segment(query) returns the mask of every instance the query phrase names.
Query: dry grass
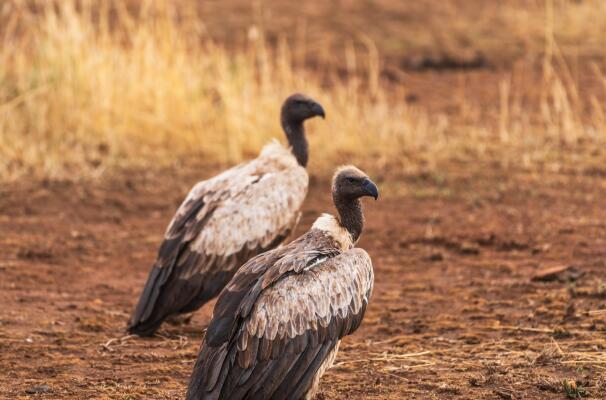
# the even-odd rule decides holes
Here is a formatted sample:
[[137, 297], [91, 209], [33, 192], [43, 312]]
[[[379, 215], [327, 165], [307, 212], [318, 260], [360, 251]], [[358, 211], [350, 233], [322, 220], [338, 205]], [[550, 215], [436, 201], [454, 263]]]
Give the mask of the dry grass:
[[[95, 8], [90, 3], [67, 0], [55, 3], [8, 1], [1, 10], [5, 24], [0, 51], [0, 178], [9, 180], [28, 175], [55, 178], [95, 177], [117, 168], [137, 166], [149, 167], [192, 162], [234, 163], [253, 156], [272, 137], [282, 138], [277, 116], [281, 100], [293, 91], [309, 92], [327, 108], [328, 120], [309, 122], [313, 173], [329, 174], [336, 163], [354, 162], [370, 170], [397, 173], [433, 168], [452, 161], [496, 160], [503, 165], [520, 165], [530, 168], [548, 163], [558, 168], [572, 161], [604, 155], [589, 150], [605, 143], [605, 110], [598, 98], [582, 96], [556, 41], [555, 17], [547, 12], [541, 27], [545, 44], [544, 63], [539, 99], [532, 105], [525, 104], [508, 79], [499, 84], [501, 102], [492, 106], [489, 115], [479, 111], [478, 105], [466, 97], [461, 100], [462, 115], [434, 114], [404, 102], [406, 86], [383, 80], [381, 58], [373, 40], [366, 38], [364, 51], [346, 45], [345, 54], [346, 73], [318, 73], [297, 63], [286, 40], [270, 46], [262, 29], [250, 28], [246, 45], [228, 49], [209, 38], [194, 9], [181, 2], [179, 8], [162, 1], [144, 1], [135, 13], [118, 1]], [[596, 64], [593, 71], [606, 90], [606, 79]], [[535, 19], [522, 20], [521, 24], [536, 25]]]

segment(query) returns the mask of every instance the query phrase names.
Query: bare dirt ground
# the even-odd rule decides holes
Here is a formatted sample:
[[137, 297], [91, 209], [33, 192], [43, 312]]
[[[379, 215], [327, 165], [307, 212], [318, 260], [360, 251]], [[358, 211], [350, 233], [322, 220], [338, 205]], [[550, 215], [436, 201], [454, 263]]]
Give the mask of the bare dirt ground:
[[[580, 395], [596, 399], [606, 398], [606, 209], [606, 180], [604, 174], [534, 174], [494, 171], [469, 177], [451, 175], [439, 178], [430, 175], [402, 176], [399, 193], [367, 204], [367, 227], [360, 244], [374, 259], [376, 281], [374, 293], [362, 328], [344, 340], [336, 364], [323, 379], [320, 399], [560, 399]], [[213, 304], [198, 311], [189, 325], [165, 325], [160, 336], [152, 339], [124, 338], [124, 326], [146, 278], [163, 230], [179, 202], [195, 179], [211, 175], [210, 169], [194, 172], [132, 173], [97, 183], [44, 183], [3, 186], [0, 190], [0, 392], [1, 398], [177, 398], [183, 395]], [[331, 210], [326, 183], [313, 182], [299, 231], [303, 232], [320, 212]], [[554, 267], [570, 268], [544, 275], [541, 270]]]

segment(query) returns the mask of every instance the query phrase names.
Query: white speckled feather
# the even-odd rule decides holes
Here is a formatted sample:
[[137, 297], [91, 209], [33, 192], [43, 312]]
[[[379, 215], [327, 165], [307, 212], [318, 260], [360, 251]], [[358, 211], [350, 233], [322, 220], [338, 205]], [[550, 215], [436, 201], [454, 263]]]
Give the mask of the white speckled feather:
[[[373, 283], [373, 273], [371, 259], [363, 249], [355, 248], [329, 259], [302, 273], [285, 277], [261, 294], [256, 303], [250, 316], [244, 324], [249, 334], [274, 340], [277, 334], [287, 332], [291, 338], [301, 334], [312, 327], [318, 322], [326, 327], [334, 316], [344, 317], [349, 313], [356, 314], [360, 311], [363, 303], [367, 303], [371, 294]], [[301, 307], [300, 303], [305, 303], [305, 307]], [[265, 330], [259, 329], [265, 325]], [[301, 321], [296, 320], [302, 317]]]

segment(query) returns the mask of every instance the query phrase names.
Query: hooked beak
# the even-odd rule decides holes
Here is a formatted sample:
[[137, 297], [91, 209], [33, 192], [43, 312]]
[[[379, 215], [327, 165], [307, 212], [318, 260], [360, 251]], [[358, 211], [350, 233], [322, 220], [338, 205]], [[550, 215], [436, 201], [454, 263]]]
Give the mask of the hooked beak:
[[325, 112], [322, 106], [318, 103], [313, 103], [312, 108], [313, 115], [320, 116], [324, 119], [325, 119]]
[[367, 195], [372, 197], [376, 200], [378, 199], [379, 193], [377, 186], [370, 179], [366, 178], [365, 178], [363, 182], [363, 186]]

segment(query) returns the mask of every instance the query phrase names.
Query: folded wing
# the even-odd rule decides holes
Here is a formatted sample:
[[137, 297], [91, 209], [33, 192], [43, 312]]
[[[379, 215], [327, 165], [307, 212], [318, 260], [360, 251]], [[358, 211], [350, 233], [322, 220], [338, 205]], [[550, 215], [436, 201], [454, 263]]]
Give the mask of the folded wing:
[[[195, 367], [188, 393], [188, 399], [299, 399], [311, 389], [326, 366], [326, 362], [335, 352], [341, 338], [354, 332], [362, 320], [372, 290], [373, 274], [371, 261], [367, 253], [360, 249], [352, 249], [340, 254], [310, 261], [305, 267], [288, 270], [269, 283], [260, 277], [250, 283], [247, 295], [241, 296], [235, 313], [239, 317], [229, 323], [213, 324], [221, 312], [213, 317]], [[262, 260], [272, 264], [266, 268], [266, 274], [287, 255], [277, 254]], [[228, 303], [229, 287], [221, 294], [216, 307], [220, 311], [223, 306], [220, 302]], [[217, 334], [216, 329], [221, 329], [224, 334]]]
[[250, 163], [237, 166], [210, 180], [198, 183], [191, 191], [176, 213], [167, 230], [156, 261], [149, 276], [129, 325], [131, 333], [152, 334], [166, 317], [172, 314], [193, 311], [218, 294], [240, 265], [254, 255], [278, 245], [288, 236], [298, 221], [300, 207], [306, 195], [308, 178], [305, 169], [297, 165], [279, 168], [270, 163], [263, 164], [258, 159]]

